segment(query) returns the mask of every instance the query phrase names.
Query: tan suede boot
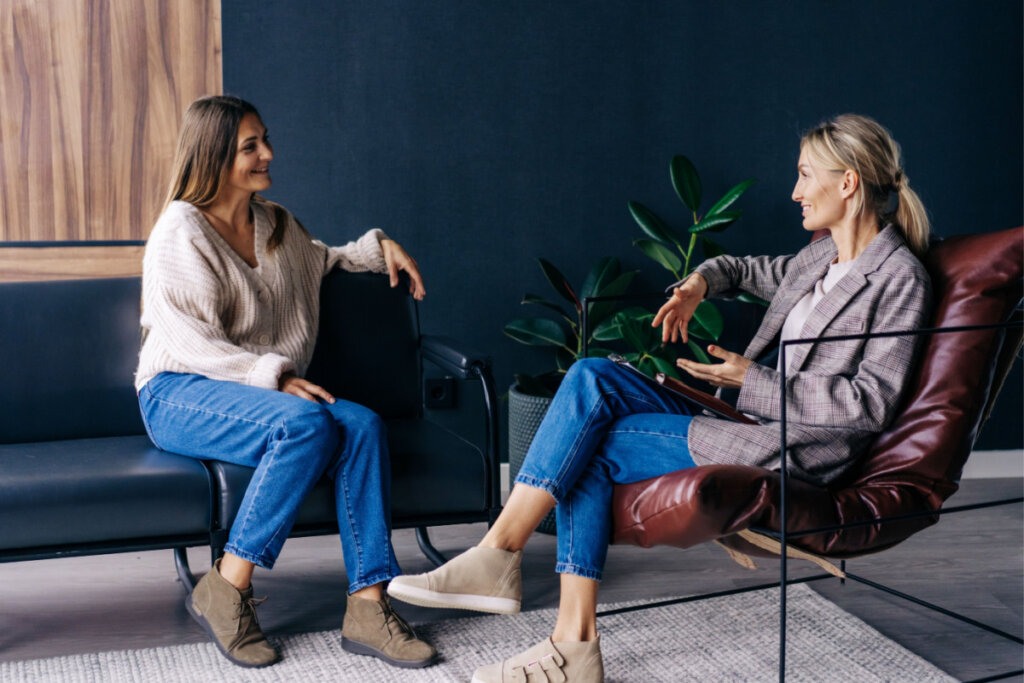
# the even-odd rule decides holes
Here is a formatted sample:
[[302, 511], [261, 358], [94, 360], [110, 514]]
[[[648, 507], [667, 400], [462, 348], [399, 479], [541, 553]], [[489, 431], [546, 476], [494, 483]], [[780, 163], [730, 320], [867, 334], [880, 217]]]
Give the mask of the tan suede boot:
[[522, 551], [512, 551], [476, 546], [455, 557], [436, 569], [422, 574], [397, 576], [388, 585], [388, 594], [396, 599], [420, 606], [463, 609], [502, 614], [513, 614], [520, 611], [522, 592], [521, 564]]
[[550, 637], [525, 651], [502, 662], [477, 669], [471, 683], [522, 683], [526, 682], [603, 683], [603, 663], [600, 648], [600, 636], [594, 640], [582, 642], [552, 642]]
[[213, 639], [216, 645], [228, 659], [239, 666], [252, 668], [267, 666], [280, 660], [280, 653], [268, 643], [259, 626], [255, 610], [258, 601], [254, 599], [252, 585], [241, 592], [219, 574], [219, 558], [211, 570], [197, 584], [185, 601], [187, 611]]
[[349, 594], [342, 629], [342, 648], [352, 653], [376, 657], [393, 666], [404, 668], [421, 668], [434, 664], [437, 654], [435, 648], [417, 638], [410, 626], [395, 612], [386, 597], [379, 601], [360, 598]]

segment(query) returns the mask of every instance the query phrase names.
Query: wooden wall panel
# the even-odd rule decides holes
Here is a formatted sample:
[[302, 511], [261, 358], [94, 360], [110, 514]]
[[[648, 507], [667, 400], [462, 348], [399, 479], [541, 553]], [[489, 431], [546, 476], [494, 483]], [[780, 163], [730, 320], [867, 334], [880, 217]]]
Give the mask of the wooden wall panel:
[[220, 0], [1, 0], [0, 5], [0, 241], [144, 240], [157, 217], [165, 194], [180, 117], [187, 104], [201, 95], [221, 92]]
[[14, 247], [0, 248], [0, 282], [47, 280], [59, 280], [104, 277], [128, 277], [141, 275], [144, 246], [45, 247]]

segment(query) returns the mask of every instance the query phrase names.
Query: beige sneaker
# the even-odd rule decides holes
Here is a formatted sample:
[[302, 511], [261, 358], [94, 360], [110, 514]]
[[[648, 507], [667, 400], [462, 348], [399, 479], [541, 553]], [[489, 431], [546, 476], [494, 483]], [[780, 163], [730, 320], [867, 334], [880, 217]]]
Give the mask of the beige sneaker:
[[603, 683], [603, 664], [600, 648], [600, 635], [595, 640], [586, 642], [552, 642], [550, 637], [527, 650], [502, 662], [477, 669], [471, 683], [514, 683], [541, 681], [573, 683]]
[[211, 569], [197, 584], [185, 601], [187, 611], [213, 639], [216, 645], [228, 659], [239, 666], [253, 668], [267, 666], [281, 659], [278, 651], [269, 644], [261, 630], [255, 612], [255, 606], [258, 601], [254, 599], [252, 585], [241, 592], [219, 574], [220, 558]]
[[342, 648], [352, 653], [376, 657], [393, 666], [404, 668], [423, 668], [436, 662], [437, 652], [431, 645], [418, 639], [409, 625], [394, 611], [386, 597], [379, 601], [365, 599], [349, 595], [342, 630]]
[[463, 609], [502, 614], [519, 613], [522, 594], [521, 563], [522, 553], [477, 546], [462, 553], [435, 570], [422, 574], [395, 577], [388, 585], [388, 594], [396, 599], [419, 606]]

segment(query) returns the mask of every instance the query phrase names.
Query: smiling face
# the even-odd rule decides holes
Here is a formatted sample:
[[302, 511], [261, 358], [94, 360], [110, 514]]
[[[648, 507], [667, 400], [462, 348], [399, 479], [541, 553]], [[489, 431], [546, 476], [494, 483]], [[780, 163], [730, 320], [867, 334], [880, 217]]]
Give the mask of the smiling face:
[[803, 220], [803, 225], [806, 230], [812, 231], [836, 226], [845, 215], [847, 208], [843, 190], [844, 172], [824, 168], [808, 154], [806, 149], [802, 149], [798, 164], [798, 178], [792, 194], [792, 199], [801, 205]]
[[256, 114], [248, 113], [241, 120], [238, 127], [237, 144], [234, 162], [228, 170], [222, 190], [245, 192], [249, 194], [266, 190], [272, 185], [268, 165], [273, 158], [273, 152], [266, 129]]

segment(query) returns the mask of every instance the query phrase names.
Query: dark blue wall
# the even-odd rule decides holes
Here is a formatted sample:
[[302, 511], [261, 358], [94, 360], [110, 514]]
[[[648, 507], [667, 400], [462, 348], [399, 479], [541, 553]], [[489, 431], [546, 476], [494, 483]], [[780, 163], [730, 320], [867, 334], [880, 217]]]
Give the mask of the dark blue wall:
[[[1022, 223], [1022, 12], [1020, 0], [824, 3], [818, 2], [611, 2], [367, 0], [363, 2], [306, 2], [263, 0], [258, 3], [223, 2], [224, 90], [251, 100], [260, 108], [276, 146], [271, 197], [291, 208], [314, 234], [331, 243], [345, 242], [369, 227], [381, 227], [417, 257], [427, 279], [428, 299], [420, 310], [425, 331], [454, 335], [494, 354], [498, 384], [508, 385], [513, 372], [544, 370], [549, 352], [518, 345], [500, 333], [503, 323], [526, 312], [517, 304], [525, 291], [547, 294], [535, 257], [543, 255], [578, 282], [596, 257], [615, 254], [644, 273], [641, 286], [665, 285], [665, 274], [630, 245], [641, 234], [626, 210], [627, 199], [640, 200], [682, 225], [686, 217], [668, 182], [668, 160], [682, 152], [698, 164], [709, 197], [750, 176], [760, 181], [740, 203], [747, 216], [720, 237], [736, 253], [793, 252], [806, 242], [797, 207], [790, 200], [800, 133], [827, 116], [849, 111], [874, 115], [902, 142], [908, 178], [920, 194], [940, 235], [1003, 229]], [[982, 447], [1020, 446], [1019, 398], [1006, 429], [990, 430]]]

